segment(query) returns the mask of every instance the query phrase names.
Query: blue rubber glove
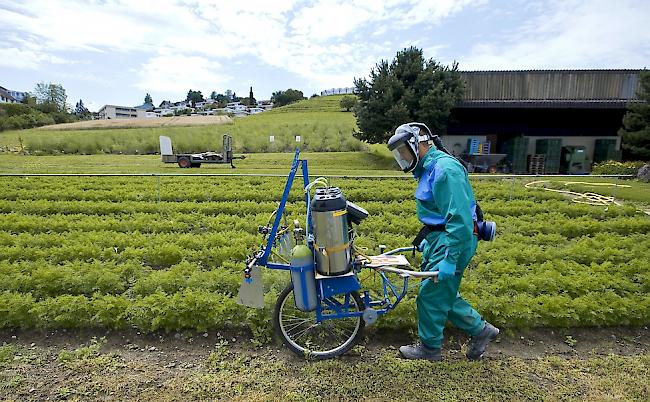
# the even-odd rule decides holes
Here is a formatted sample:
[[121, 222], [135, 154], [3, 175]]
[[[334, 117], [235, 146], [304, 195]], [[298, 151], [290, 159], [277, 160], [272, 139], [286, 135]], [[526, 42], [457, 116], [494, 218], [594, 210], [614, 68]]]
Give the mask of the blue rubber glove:
[[433, 269], [439, 271], [438, 278], [439, 281], [443, 281], [454, 277], [456, 270], [455, 264], [450, 263], [445, 260], [441, 260]]

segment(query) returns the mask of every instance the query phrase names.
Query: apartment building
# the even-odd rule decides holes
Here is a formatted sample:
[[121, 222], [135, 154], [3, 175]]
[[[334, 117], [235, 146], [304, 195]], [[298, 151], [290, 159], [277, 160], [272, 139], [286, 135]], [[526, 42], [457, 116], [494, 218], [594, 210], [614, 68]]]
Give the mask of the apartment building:
[[133, 118], [146, 118], [146, 110], [140, 109], [133, 107], [120, 106], [112, 105], [105, 105], [98, 111], [98, 115], [100, 119], [110, 119]]

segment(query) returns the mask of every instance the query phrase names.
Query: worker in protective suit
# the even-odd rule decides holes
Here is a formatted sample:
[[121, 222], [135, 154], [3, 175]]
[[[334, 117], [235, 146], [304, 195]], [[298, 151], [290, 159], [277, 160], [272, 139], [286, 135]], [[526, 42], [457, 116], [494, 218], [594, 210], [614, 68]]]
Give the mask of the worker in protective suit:
[[415, 194], [418, 219], [424, 226], [414, 241], [414, 245], [422, 252], [422, 271], [438, 271], [438, 280], [428, 279], [421, 282], [417, 302], [419, 344], [399, 347], [404, 358], [413, 359], [441, 360], [441, 348], [444, 328], [447, 320], [471, 336], [467, 357], [473, 360], [480, 359], [489, 343], [497, 337], [499, 330], [484, 320], [458, 292], [462, 276], [477, 248], [476, 204], [465, 167], [454, 157], [438, 149], [433, 143], [434, 138], [429, 129], [423, 123], [408, 123], [398, 127], [388, 142], [388, 147], [404, 172], [411, 172], [418, 181]]

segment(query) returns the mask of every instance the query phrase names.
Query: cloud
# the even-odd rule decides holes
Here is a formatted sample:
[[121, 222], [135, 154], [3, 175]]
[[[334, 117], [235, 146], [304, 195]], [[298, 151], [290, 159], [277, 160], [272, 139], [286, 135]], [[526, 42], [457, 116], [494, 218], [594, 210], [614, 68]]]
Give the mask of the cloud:
[[222, 87], [231, 77], [223, 73], [218, 73], [221, 69], [220, 63], [204, 57], [168, 54], [154, 57], [142, 65], [138, 74], [139, 79], [135, 87], [145, 91], [169, 93], [183, 93], [190, 88], [197, 90], [204, 88], [215, 88]]
[[[40, 47], [35, 54], [23, 54], [22, 59], [27, 61], [30, 68], [38, 68], [73, 52], [90, 52], [107, 58], [113, 52], [147, 55], [152, 59], [144, 66], [157, 75], [141, 74], [137, 88], [166, 85], [168, 90], [179, 85], [164, 77], [174, 77], [181, 81], [222, 82], [221, 75], [208, 68], [195, 69], [192, 74], [179, 73], [174, 69], [158, 67], [161, 58], [171, 65], [186, 64], [187, 56], [173, 63], [171, 54], [192, 55], [212, 66], [215, 60], [230, 64], [234, 58], [253, 57], [271, 66], [281, 68], [318, 85], [340, 85], [351, 80], [353, 75], [367, 72], [377, 58], [377, 52], [383, 55], [386, 49], [369, 43], [366, 37], [374, 31], [400, 31], [411, 28], [416, 24], [434, 24], [472, 4], [481, 4], [485, 0], [389, 0], [381, 2], [356, 0], [306, 1], [291, 0], [211, 1], [176, 2], [144, 0], [83, 1], [26, 0], [18, 4], [0, 5], [0, 32], [20, 32], [22, 39]], [[14, 42], [9, 42], [14, 49], [22, 48]]]
[[650, 32], [647, 28], [650, 24], [650, 2], [628, 0], [612, 2], [607, 0], [584, 1], [571, 0], [547, 3], [542, 13], [525, 22], [514, 31], [505, 33], [497, 41], [477, 43], [466, 57], [461, 57], [461, 68], [466, 69], [532, 69], [555, 68], [592, 68], [645, 67], [650, 60]]
[[38, 69], [43, 64], [49, 63], [52, 64], [70, 64], [71, 62], [38, 49], [21, 49], [14, 47], [0, 47], [0, 53], [2, 56], [0, 59], [0, 66], [18, 69], [33, 70]]

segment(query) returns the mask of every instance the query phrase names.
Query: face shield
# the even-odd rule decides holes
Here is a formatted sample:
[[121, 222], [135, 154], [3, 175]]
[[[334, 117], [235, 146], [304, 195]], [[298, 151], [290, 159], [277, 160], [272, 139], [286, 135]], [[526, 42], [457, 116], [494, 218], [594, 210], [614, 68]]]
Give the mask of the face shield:
[[418, 162], [417, 139], [416, 135], [410, 129], [406, 130], [401, 129], [401, 125], [394, 135], [388, 140], [388, 149], [392, 152], [395, 159], [403, 172], [409, 172], [415, 169]]
[[418, 159], [417, 154], [410, 144], [408, 142], [404, 142], [396, 145], [392, 152], [394, 157], [401, 169], [405, 172], [409, 172], [413, 170], [418, 163]]

